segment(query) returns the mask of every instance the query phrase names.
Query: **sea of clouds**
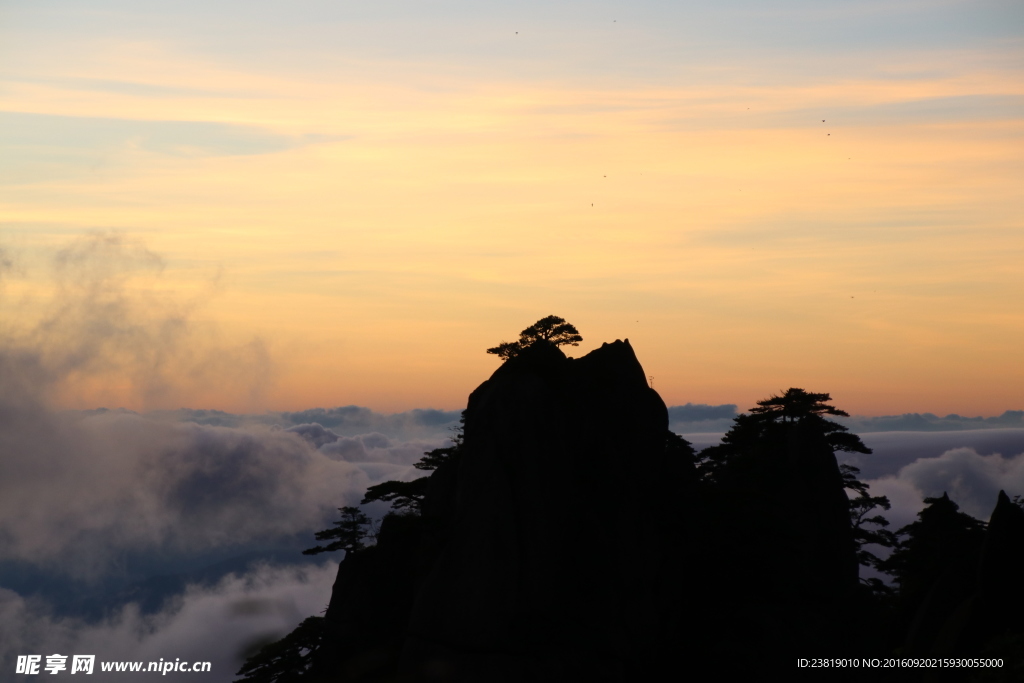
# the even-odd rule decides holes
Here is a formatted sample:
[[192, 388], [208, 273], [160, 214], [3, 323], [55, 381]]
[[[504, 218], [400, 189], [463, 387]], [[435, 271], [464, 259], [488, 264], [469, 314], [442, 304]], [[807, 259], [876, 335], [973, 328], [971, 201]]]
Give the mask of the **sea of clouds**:
[[[116, 375], [146, 396], [167, 398], [189, 389], [180, 383], [211, 381], [258, 394], [273, 365], [258, 339], [237, 349], [221, 347], [190, 320], [188, 311], [142, 295], [131, 273], [160, 267], [160, 258], [118, 235], [97, 235], [61, 251], [55, 259], [55, 292], [28, 329], [0, 328], [0, 681], [13, 680], [18, 655], [95, 654], [99, 661], [211, 661], [212, 671], [203, 681], [230, 682], [247, 654], [326, 608], [340, 556], [303, 556], [300, 551], [316, 544], [312, 533], [330, 526], [342, 506], [359, 504], [368, 486], [390, 479], [407, 480], [425, 474], [411, 466], [424, 452], [448, 444], [460, 412], [422, 408], [389, 416], [357, 405], [248, 415], [197, 409], [139, 413], [123, 410], [60, 411], [55, 406], [70, 384]], [[876, 493], [890, 497], [892, 529], [913, 521], [925, 497], [948, 493], [968, 513], [987, 520], [1000, 488], [1012, 495], [1024, 492], [1024, 431], [1019, 410], [994, 419], [920, 415], [845, 420], [872, 449], [872, 455], [842, 454]], [[737, 414], [737, 406], [688, 404], [669, 408], [670, 427], [700, 447], [716, 443]], [[0, 296], [4, 296], [3, 277], [18, 265], [0, 251]], [[366, 510], [379, 519], [387, 509], [377, 503]]]
[[[0, 449], [4, 454], [0, 484], [0, 588], [0, 681], [12, 672], [17, 654], [95, 654], [101, 659], [212, 661], [215, 673], [204, 680], [231, 680], [251, 644], [282, 637], [304, 618], [321, 612], [329, 599], [338, 558], [304, 557], [300, 551], [316, 544], [312, 532], [329, 527], [341, 506], [358, 505], [368, 486], [389, 479], [407, 480], [425, 474], [411, 466], [427, 450], [448, 444], [447, 423], [428, 425], [436, 434], [407, 440], [377, 431], [345, 437], [317, 423], [265, 425], [266, 415], [231, 428], [119, 411], [80, 413], [50, 411], [40, 404], [17, 403], [5, 391], [0, 408]], [[378, 428], [388, 422], [407, 423], [417, 416], [379, 416]], [[378, 519], [385, 510], [369, 509]]]

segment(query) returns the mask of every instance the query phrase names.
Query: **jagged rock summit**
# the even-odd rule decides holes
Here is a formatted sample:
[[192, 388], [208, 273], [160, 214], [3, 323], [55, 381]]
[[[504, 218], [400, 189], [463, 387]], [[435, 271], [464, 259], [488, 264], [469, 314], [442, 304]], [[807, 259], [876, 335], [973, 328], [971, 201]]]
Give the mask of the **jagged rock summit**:
[[579, 359], [569, 359], [553, 344], [537, 343], [502, 366], [470, 396], [465, 422], [465, 451], [452, 492], [454, 505], [449, 538], [418, 590], [404, 655], [409, 662], [452, 657], [467, 680], [541, 680], [583, 676], [591, 681], [614, 675], [649, 648], [657, 628], [656, 579], [658, 562], [653, 526], [637, 522], [652, 518], [650, 490], [661, 473], [668, 419], [665, 403], [646, 383], [645, 375], [628, 341], [615, 341]]
[[[320, 680], [381, 681], [606, 681], [635, 680], [657, 641], [659, 560], [651, 492], [665, 471], [668, 418], [666, 405], [648, 383], [629, 341], [615, 341], [577, 359], [567, 358], [554, 344], [539, 341], [502, 365], [468, 397], [460, 459], [433, 472], [420, 517], [387, 520], [377, 546], [344, 558], [326, 617], [325, 641], [316, 658], [314, 677]], [[385, 620], [373, 608], [378, 598], [389, 614]], [[385, 586], [373, 578], [385, 575], [398, 584]], [[364, 590], [383, 595], [354, 595]]]

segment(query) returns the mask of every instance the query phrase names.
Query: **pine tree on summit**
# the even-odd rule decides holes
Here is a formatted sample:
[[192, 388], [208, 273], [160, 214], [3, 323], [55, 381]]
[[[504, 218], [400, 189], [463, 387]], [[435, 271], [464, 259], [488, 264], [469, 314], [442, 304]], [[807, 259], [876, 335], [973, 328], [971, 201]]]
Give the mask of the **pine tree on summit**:
[[811, 393], [799, 388], [790, 388], [782, 395], [762, 400], [745, 415], [739, 415], [720, 445], [705, 449], [701, 455], [700, 472], [705, 479], [711, 482], [751, 470], [765, 470], [778, 474], [777, 463], [765, 460], [766, 451], [783, 447], [790, 432], [798, 429], [809, 435], [817, 435], [834, 453], [840, 451], [870, 454], [872, 452], [857, 435], [849, 433], [846, 427], [821, 416], [828, 415], [847, 417], [849, 413], [827, 404], [832, 399], [828, 393]]
[[497, 355], [505, 360], [515, 357], [526, 348], [541, 341], [549, 342], [557, 346], [569, 345], [576, 346], [582, 341], [582, 337], [574, 326], [558, 316], [550, 315], [541, 319], [521, 332], [519, 340], [515, 342], [503, 342], [497, 346], [487, 349], [487, 353]]

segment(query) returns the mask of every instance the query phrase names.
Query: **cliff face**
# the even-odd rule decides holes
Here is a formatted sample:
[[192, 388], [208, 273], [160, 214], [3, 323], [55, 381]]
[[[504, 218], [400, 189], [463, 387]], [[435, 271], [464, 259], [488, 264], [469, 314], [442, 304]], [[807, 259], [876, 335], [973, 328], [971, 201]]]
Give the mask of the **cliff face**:
[[525, 680], [617, 677], [643, 659], [657, 632], [657, 578], [659, 555], [651, 493], [663, 471], [668, 411], [658, 395], [650, 387], [628, 341], [617, 341], [578, 359], [568, 359], [554, 345], [536, 345], [504, 364], [470, 396], [465, 422], [465, 453], [458, 468], [449, 538], [417, 591], [404, 656], [408, 664], [445, 659], [468, 680]]
[[858, 569], [849, 510], [849, 500], [844, 490], [841, 473], [833, 451], [820, 433], [795, 425], [788, 435], [785, 454], [785, 466], [778, 468], [784, 473], [779, 488], [789, 505], [786, 525], [795, 531], [794, 557], [790, 559], [794, 594], [819, 602], [837, 598], [847, 600], [858, 587]]
[[417, 517], [387, 517], [382, 524], [377, 545], [346, 555], [339, 568], [325, 617], [324, 644], [314, 655], [314, 680], [336, 680], [361, 681], [378, 680], [396, 667], [404, 641], [406, 625], [416, 586], [416, 564], [422, 521]]

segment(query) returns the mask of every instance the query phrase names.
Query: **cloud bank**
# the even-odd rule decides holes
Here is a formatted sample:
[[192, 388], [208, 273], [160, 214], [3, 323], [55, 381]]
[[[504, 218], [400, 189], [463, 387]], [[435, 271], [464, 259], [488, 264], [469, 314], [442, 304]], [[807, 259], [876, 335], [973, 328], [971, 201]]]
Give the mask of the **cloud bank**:
[[[721, 434], [728, 430], [738, 413], [736, 404], [713, 405], [688, 403], [684, 405], [668, 406], [669, 429], [679, 434]], [[693, 443], [700, 441], [702, 445], [711, 445], [715, 440], [705, 444], [706, 437]]]
[[[918, 457], [900, 467], [897, 472], [871, 478], [865, 477], [873, 495], [886, 495], [894, 507], [886, 515], [895, 530], [911, 522], [922, 507], [924, 497], [939, 497], [945, 492], [959, 505], [962, 511], [984, 521], [988, 520], [995, 506], [998, 492], [1003, 489], [1009, 496], [1024, 495], [1024, 429], [1003, 436], [1001, 452], [991, 450], [991, 446], [963, 446], [950, 448], [930, 457]], [[915, 449], [923, 448], [924, 444], [918, 443], [898, 460], [908, 460]]]
[[[228, 575], [212, 588], [191, 588], [173, 599], [157, 614], [145, 615], [131, 602], [109, 617], [95, 622], [53, 615], [43, 601], [28, 600], [11, 591], [0, 589], [0, 680], [13, 680], [14, 663], [20, 654], [96, 654], [96, 665], [91, 681], [124, 680], [132, 674], [100, 672], [100, 661], [144, 661], [173, 660], [211, 662], [211, 671], [202, 675], [204, 682], [223, 683], [234, 680], [236, 672], [252, 648], [284, 636], [307, 617], [324, 611], [337, 570], [337, 563], [326, 562], [318, 566], [278, 568], [264, 566], [244, 576]], [[196, 674], [170, 672], [166, 676], [185, 678]]]

